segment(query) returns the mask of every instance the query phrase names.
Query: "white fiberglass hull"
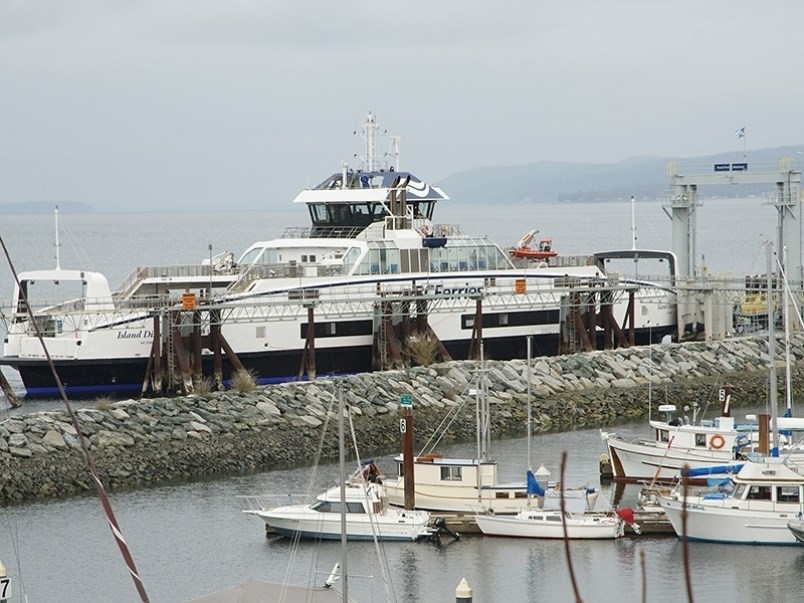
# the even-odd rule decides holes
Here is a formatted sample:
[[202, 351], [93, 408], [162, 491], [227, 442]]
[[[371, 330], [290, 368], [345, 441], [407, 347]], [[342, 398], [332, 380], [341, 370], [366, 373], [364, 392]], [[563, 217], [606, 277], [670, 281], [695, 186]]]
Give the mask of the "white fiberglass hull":
[[686, 509], [686, 528], [682, 527], [682, 498], [659, 497], [659, 500], [674, 530], [679, 537], [685, 532], [689, 540], [742, 544], [788, 545], [798, 543], [787, 524], [798, 519], [794, 505], [785, 505], [787, 508], [769, 508], [772, 504], [761, 500], [750, 503], [757, 507], [765, 506], [767, 508], [735, 508], [733, 499], [707, 500], [701, 497], [688, 497]]
[[[375, 539], [383, 541], [414, 541], [428, 533], [429, 513], [419, 511], [407, 512], [389, 510], [379, 513], [346, 513], [346, 531], [348, 540], [371, 540]], [[340, 513], [323, 513], [315, 511], [304, 505], [293, 505], [262, 511], [247, 511], [259, 517], [280, 536], [328, 540], [339, 540], [342, 534]]]
[[733, 451], [724, 447], [720, 450], [677, 448], [660, 446], [651, 441], [627, 441], [611, 435], [605, 438], [614, 478], [633, 481], [644, 480], [655, 480], [670, 481], [679, 479], [681, 470], [685, 465], [691, 468], [728, 464], [733, 462]]
[[[479, 515], [475, 518], [478, 526], [482, 533], [486, 535], [527, 538], [560, 539], [565, 538], [564, 525], [561, 519], [560, 512], [550, 513], [532, 513], [528, 511], [524, 511], [514, 516], [497, 516]], [[622, 522], [615, 518], [604, 516], [597, 516], [582, 515], [566, 517], [567, 537], [571, 539], [614, 539], [623, 535], [624, 529]]]

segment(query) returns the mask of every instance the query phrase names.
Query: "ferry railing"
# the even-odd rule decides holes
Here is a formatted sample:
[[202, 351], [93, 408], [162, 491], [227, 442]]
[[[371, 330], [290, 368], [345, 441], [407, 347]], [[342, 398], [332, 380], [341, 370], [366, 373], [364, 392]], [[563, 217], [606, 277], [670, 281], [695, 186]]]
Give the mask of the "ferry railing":
[[238, 273], [239, 269], [236, 264], [232, 263], [230, 265], [218, 268], [209, 264], [192, 264], [137, 267], [112, 294], [115, 300], [127, 297], [136, 289], [136, 285], [148, 278], [181, 279], [188, 279], [224, 275], [233, 275]]

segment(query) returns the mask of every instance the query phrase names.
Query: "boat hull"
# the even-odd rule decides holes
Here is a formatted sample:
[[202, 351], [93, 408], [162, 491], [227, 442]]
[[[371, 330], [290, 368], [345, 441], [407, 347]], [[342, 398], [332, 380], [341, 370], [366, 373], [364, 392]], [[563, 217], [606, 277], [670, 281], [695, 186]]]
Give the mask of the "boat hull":
[[[484, 535], [525, 538], [558, 539], [565, 538], [564, 525], [559, 514], [532, 515], [525, 513], [520, 515], [503, 517], [478, 515], [475, 519], [479, 528]], [[604, 516], [585, 516], [580, 518], [572, 517], [566, 519], [566, 537], [572, 539], [614, 539], [623, 535], [623, 525], [619, 520]]]
[[614, 479], [624, 481], [642, 481], [647, 480], [668, 482], [677, 481], [680, 476], [681, 469], [686, 466], [693, 468], [733, 463], [733, 452], [725, 447], [719, 450], [709, 449], [692, 450], [684, 448], [675, 449], [657, 445], [650, 441], [627, 441], [609, 434], [605, 439], [611, 464]]
[[[415, 541], [426, 534], [429, 521], [429, 514], [416, 512], [410, 513], [392, 511], [379, 514], [346, 514], [347, 540], [360, 541], [368, 541], [376, 539], [380, 541]], [[295, 505], [266, 511], [252, 511], [280, 536], [286, 537], [325, 540], [340, 540], [342, 534], [340, 513], [318, 513], [303, 505]]]
[[732, 499], [728, 498], [722, 500], [704, 500], [698, 497], [688, 498], [686, 508], [686, 527], [682, 527], [682, 515], [683, 499], [660, 497], [659, 500], [674, 530], [679, 537], [685, 532], [688, 540], [738, 544], [792, 545], [798, 542], [788, 527], [788, 523], [797, 519], [795, 510], [764, 509], [760, 508], [737, 509], [732, 504]]
[[[90, 396], [104, 394], [131, 394], [142, 391], [148, 365], [147, 356], [140, 355], [128, 357], [90, 358], [54, 358], [53, 362], [69, 396]], [[373, 351], [370, 337], [354, 338], [355, 342], [329, 347], [317, 346], [315, 353], [316, 372], [318, 376], [360, 373], [372, 371]], [[254, 373], [258, 383], [265, 384], [297, 380], [300, 371], [303, 348], [302, 340], [298, 349], [272, 350], [261, 352], [242, 352], [235, 349], [238, 358], [246, 368]], [[27, 358], [3, 357], [0, 362], [17, 370], [29, 397], [43, 397], [60, 395], [50, 367], [43, 358]], [[507, 360], [525, 357], [524, 337], [517, 336], [484, 336], [484, 348], [488, 357], [498, 360]], [[541, 356], [558, 354], [558, 335], [552, 333], [533, 336], [535, 348]], [[453, 360], [467, 359], [471, 339], [467, 338], [443, 342]], [[205, 354], [202, 358], [203, 373], [210, 376], [213, 371], [213, 355]], [[232, 365], [223, 357], [223, 378], [226, 382], [232, 376]]]

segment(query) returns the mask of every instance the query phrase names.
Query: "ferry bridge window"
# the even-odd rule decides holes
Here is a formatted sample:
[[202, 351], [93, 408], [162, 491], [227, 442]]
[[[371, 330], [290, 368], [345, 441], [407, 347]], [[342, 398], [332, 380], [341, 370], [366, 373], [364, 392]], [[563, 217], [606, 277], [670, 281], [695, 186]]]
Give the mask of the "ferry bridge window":
[[318, 225], [327, 223], [327, 212], [325, 204], [314, 204], [309, 206], [312, 223]]

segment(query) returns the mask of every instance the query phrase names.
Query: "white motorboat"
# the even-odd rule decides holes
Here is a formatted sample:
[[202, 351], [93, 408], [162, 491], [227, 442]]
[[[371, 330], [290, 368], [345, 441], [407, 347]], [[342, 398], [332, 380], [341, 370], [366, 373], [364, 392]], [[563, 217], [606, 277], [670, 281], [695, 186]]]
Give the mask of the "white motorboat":
[[[751, 456], [733, 479], [735, 486], [731, 493], [716, 492], [684, 497], [682, 488], [676, 488], [670, 496], [660, 495], [658, 500], [678, 536], [686, 535], [689, 540], [749, 544], [793, 544], [797, 541], [787, 524], [800, 519], [804, 510], [804, 467], [789, 458]], [[686, 528], [682, 524], [682, 514], [686, 511]]]
[[576, 514], [562, 511], [524, 508], [513, 516], [478, 515], [474, 518], [483, 535], [529, 538], [560, 539], [566, 538], [573, 539], [615, 539], [624, 535], [624, 523], [618, 517], [599, 513], [584, 513]]
[[654, 420], [648, 421], [653, 433], [653, 438], [641, 438], [627, 439], [615, 433], [601, 431], [601, 437], [606, 445], [614, 479], [626, 481], [677, 481], [681, 470], [684, 466], [699, 467], [725, 464], [743, 458], [744, 453], [751, 451], [758, 433], [758, 424], [755, 417], [750, 417], [750, 422], [737, 424], [734, 417], [722, 416], [710, 421], [693, 422], [672, 418], [676, 410], [675, 404], [660, 405], [658, 410], [666, 415], [665, 420]]
[[[384, 493], [374, 488], [381, 488], [381, 484], [368, 483], [347, 483], [345, 490], [345, 515], [346, 535], [348, 540], [411, 541], [430, 535], [433, 531], [429, 529], [430, 515], [427, 511], [406, 511], [388, 507]], [[280, 536], [327, 540], [339, 540], [342, 534], [341, 521], [341, 499], [340, 487], [336, 486], [319, 495], [313, 503], [283, 506], [269, 509], [248, 509], [243, 512], [256, 515]]]
[[800, 544], [804, 544], [804, 521], [798, 520], [794, 521], [788, 522], [787, 526], [791, 533]]
[[[627, 321], [637, 343], [676, 332], [673, 253], [641, 250], [596, 253], [592, 256], [559, 256], [546, 263], [515, 265], [499, 245], [484, 237], [465, 235], [458, 226], [434, 222], [436, 204], [449, 199], [443, 191], [394, 166], [381, 166], [373, 149], [379, 127], [369, 114], [365, 170], [344, 168], [315, 187], [301, 192], [293, 202], [307, 208], [312, 226], [288, 229], [282, 237], [253, 243], [236, 262], [226, 255], [195, 266], [140, 267], [114, 292], [102, 275], [79, 271], [70, 275], [78, 292], [62, 292], [67, 270], [23, 273], [13, 296], [1, 362], [18, 370], [29, 395], [52, 395], [58, 392], [37, 340], [34, 324], [39, 324], [67, 393], [80, 395], [168, 388], [174, 380], [185, 385], [196, 375], [214, 375], [216, 381], [227, 381], [240, 365], [254, 372], [260, 383], [294, 380], [303, 373], [336, 375], [404, 365], [409, 359], [405, 343], [410, 335], [427, 334], [437, 342], [441, 358], [465, 358], [475, 355], [472, 346], [480, 329], [488, 352], [499, 361], [524, 356], [523, 338], [532, 335], [544, 355], [592, 345], [607, 336], [613, 344], [627, 335], [619, 325]], [[640, 262], [640, 274], [658, 274], [654, 264], [668, 273], [650, 282], [605, 271], [613, 259], [627, 257]], [[60, 303], [43, 300], [36, 290], [45, 284], [59, 283]], [[590, 330], [581, 329], [580, 311], [599, 312], [605, 319]], [[27, 306], [34, 310], [34, 321], [28, 317]]]

